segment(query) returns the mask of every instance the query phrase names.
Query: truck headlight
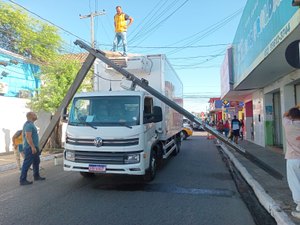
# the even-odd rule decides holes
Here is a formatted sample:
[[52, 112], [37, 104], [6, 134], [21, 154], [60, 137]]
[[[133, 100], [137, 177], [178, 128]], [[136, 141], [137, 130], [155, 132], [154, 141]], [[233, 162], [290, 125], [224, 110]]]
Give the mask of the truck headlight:
[[140, 154], [128, 154], [130, 155], [126, 155], [124, 158], [124, 163], [126, 164], [130, 164], [139, 163], [140, 161]]
[[66, 151], [66, 156], [65, 154], [66, 160], [72, 161], [75, 161], [75, 153], [72, 151]]

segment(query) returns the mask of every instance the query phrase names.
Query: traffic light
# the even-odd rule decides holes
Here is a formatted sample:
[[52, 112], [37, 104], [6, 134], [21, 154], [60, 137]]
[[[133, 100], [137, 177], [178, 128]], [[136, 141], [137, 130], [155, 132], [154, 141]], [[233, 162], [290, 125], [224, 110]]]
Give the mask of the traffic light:
[[292, 0], [292, 6], [300, 6], [300, 0]]

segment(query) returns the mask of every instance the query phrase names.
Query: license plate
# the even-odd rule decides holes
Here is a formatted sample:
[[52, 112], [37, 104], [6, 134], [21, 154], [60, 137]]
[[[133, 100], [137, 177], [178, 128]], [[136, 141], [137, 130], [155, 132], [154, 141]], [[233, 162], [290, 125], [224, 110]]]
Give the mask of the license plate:
[[99, 173], [104, 172], [106, 172], [106, 165], [96, 165], [90, 164], [89, 167], [89, 172]]

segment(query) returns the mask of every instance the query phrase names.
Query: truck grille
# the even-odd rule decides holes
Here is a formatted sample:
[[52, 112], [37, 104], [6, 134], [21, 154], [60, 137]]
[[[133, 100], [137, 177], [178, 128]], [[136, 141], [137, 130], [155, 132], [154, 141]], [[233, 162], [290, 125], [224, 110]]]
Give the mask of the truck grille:
[[[91, 151], [93, 152], [79, 151], [75, 151], [75, 162], [78, 163], [100, 164], [115, 164], [113, 165], [121, 164], [125, 164], [124, 161], [126, 155], [130, 153], [126, 152], [128, 153], [110, 152], [99, 152]], [[129, 152], [132, 153], [139, 153], [137, 152]]]
[[[138, 145], [139, 143], [139, 138], [133, 138], [131, 139], [103, 139], [102, 141], [102, 145], [100, 146], [131, 146]], [[72, 145], [87, 146], [96, 146], [95, 143], [95, 139], [80, 139], [67, 137], [66, 142], [67, 143]]]

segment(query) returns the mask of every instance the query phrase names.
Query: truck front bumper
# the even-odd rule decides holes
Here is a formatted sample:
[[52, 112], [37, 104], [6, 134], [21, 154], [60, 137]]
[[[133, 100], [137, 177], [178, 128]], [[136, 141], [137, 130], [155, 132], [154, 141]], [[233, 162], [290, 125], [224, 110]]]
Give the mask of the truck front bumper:
[[133, 153], [125, 153], [121, 156], [116, 154], [112, 154], [112, 156], [107, 156], [107, 155], [99, 157], [99, 155], [92, 157], [86, 158], [75, 153], [74, 159], [70, 160], [66, 156], [66, 150], [64, 156], [64, 163], [63, 163], [65, 171], [72, 171], [85, 172], [96, 173], [117, 174], [140, 175], [145, 175], [145, 155], [143, 152], [139, 152], [139, 162], [135, 163], [126, 163], [124, 159], [124, 155], [129, 155]]

